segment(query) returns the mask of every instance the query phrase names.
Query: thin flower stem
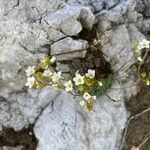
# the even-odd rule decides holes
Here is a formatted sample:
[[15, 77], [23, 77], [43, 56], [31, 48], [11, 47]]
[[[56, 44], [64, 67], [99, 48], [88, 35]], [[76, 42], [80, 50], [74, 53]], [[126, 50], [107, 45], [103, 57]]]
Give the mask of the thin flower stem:
[[144, 56], [141, 63], [139, 64], [138, 69], [138, 78], [141, 79], [140, 72], [140, 70], [142, 66], [143, 65], [146, 58], [150, 50], [149, 48], [144, 55]]
[[122, 150], [123, 144], [124, 144], [127, 133], [128, 127], [130, 123], [131, 120], [135, 119], [140, 116], [148, 112], [149, 110], [150, 112], [150, 107], [146, 109], [142, 111], [142, 112], [130, 117], [127, 122], [124, 132], [122, 140], [120, 145], [120, 149], [118, 150]]
[[143, 140], [138, 147], [139, 148], [141, 148], [150, 138], [150, 131], [149, 131], [145, 138]]

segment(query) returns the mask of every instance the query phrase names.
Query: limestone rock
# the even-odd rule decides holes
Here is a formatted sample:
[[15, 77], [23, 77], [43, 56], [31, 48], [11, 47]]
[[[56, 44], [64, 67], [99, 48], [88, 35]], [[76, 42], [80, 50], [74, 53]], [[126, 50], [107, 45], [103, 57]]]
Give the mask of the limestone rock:
[[[55, 29], [59, 29], [58, 30], [62, 28], [61, 25], [61, 24], [65, 22], [64, 21], [66, 22], [71, 19], [78, 20], [80, 21], [83, 27], [87, 28], [91, 28], [94, 23], [95, 17], [90, 9], [87, 7], [81, 6], [83, 7], [76, 5], [78, 6], [70, 6], [68, 5], [62, 9], [55, 12], [56, 13], [51, 13], [47, 15], [44, 19], [48, 25]], [[64, 30], [64, 32], [67, 31], [66, 35], [69, 31], [67, 30]], [[69, 25], [71, 25], [70, 23]]]
[[150, 28], [150, 19], [145, 19], [142, 23], [141, 31], [142, 30], [144, 32], [148, 32]]
[[64, 33], [69, 36], [77, 35], [82, 29], [82, 26], [80, 22], [74, 19], [70, 19], [70, 20], [63, 21], [60, 26], [60, 30]]
[[56, 67], [57, 71], [61, 71], [62, 73], [66, 73], [70, 71], [70, 69], [68, 65], [69, 64], [65, 64], [63, 63], [57, 62], [57, 69]]
[[149, 10], [150, 6], [150, 1], [148, 0], [144, 0], [145, 8], [144, 12], [146, 17], [150, 17], [150, 8]]
[[86, 54], [87, 54], [87, 50], [82, 50], [84, 51], [80, 51], [69, 53], [58, 55], [53, 55], [55, 56], [57, 61], [67, 61], [77, 58], [85, 58]]
[[124, 19], [121, 13], [116, 11], [112, 11], [102, 10], [101, 12], [96, 15], [97, 20], [98, 24], [98, 29], [102, 31], [107, 31], [105, 30], [111, 29], [113, 23], [113, 25], [118, 25], [123, 23], [124, 21]]
[[92, 6], [94, 7], [95, 11], [99, 11], [103, 9], [109, 9], [113, 7], [118, 3], [119, 3], [119, 0], [100, 0], [102, 1], [96, 0], [92, 0]]
[[[127, 118], [126, 111], [124, 107], [123, 100], [125, 96], [130, 97], [134, 93], [136, 93], [136, 88], [132, 89], [132, 92], [128, 90], [128, 95], [126, 95], [126, 89], [116, 88], [117, 87], [122, 87], [122, 85], [132, 85], [134, 81], [134, 78], [128, 78], [128, 73], [133, 70], [129, 69], [133, 64], [135, 62], [133, 52], [132, 52], [130, 39], [127, 28], [123, 25], [117, 28], [113, 31], [111, 41], [104, 47], [103, 51], [106, 57], [113, 65], [113, 61], [116, 60], [112, 70], [116, 71], [119, 83], [117, 82], [113, 84], [110, 90], [108, 90], [107, 94], [116, 100], [121, 100], [118, 104], [111, 101], [108, 97], [104, 96], [98, 98], [94, 108], [95, 111], [90, 113], [83, 109], [79, 106], [80, 97], [73, 100], [73, 96], [64, 92], [63, 92], [53, 101], [53, 105], [49, 105], [43, 112], [36, 124], [34, 130], [36, 137], [39, 139], [38, 150], [51, 149], [73, 149], [71, 150], [81, 149], [88, 150], [86, 149], [97, 150], [102, 149], [108, 150], [112, 149], [113, 150], [118, 149], [118, 145], [115, 141], [120, 138], [120, 134], [124, 127]], [[120, 77], [125, 74], [127, 76]], [[47, 144], [51, 142], [53, 144]], [[129, 83], [128, 81], [132, 81]]]
[[[73, 99], [73, 96], [63, 92], [53, 101], [53, 106], [49, 105], [44, 111], [37, 122], [35, 126], [34, 131], [36, 136], [39, 140], [39, 142], [37, 150], [52, 149], [61, 149], [72, 150], [81, 149], [86, 150], [90, 148], [92, 150], [97, 150], [101, 149], [110, 150], [110, 146], [112, 150], [116, 149], [116, 139], [118, 139], [123, 128], [126, 120], [126, 115], [124, 106], [122, 102], [116, 104], [107, 99], [105, 96], [98, 99], [94, 109], [96, 111], [89, 113], [83, 108], [79, 106], [79, 99]], [[122, 91], [118, 90], [116, 92], [112, 91], [108, 92], [112, 97], [118, 100], [123, 99], [123, 95]], [[109, 123], [106, 121], [109, 120]], [[109, 132], [109, 136], [107, 135]], [[117, 118], [122, 118], [120, 119]]]
[[113, 11], [116, 11], [122, 13], [120, 14], [125, 14], [129, 11], [134, 11], [136, 7], [136, 1], [134, 0], [121, 0], [119, 4], [118, 2], [118, 6], [117, 4], [116, 7], [112, 8]]
[[[140, 41], [144, 36], [141, 31], [147, 32], [150, 26], [149, 15], [149, 1], [145, 0], [139, 5], [139, 0], [50, 0], [36, 0], [32, 1], [16, 0], [1, 0], [0, 3], [0, 87], [0, 131], [2, 130], [2, 126], [14, 129], [18, 131], [26, 127], [30, 124], [35, 124], [34, 130], [35, 134], [39, 141], [37, 150], [56, 150], [60, 149], [71, 150], [88, 150], [118, 150], [121, 137], [121, 133], [124, 129], [127, 117], [127, 112], [124, 106], [124, 100], [134, 94], [136, 94], [136, 87], [132, 87], [135, 80], [135, 70], [132, 68], [135, 61], [131, 45], [132, 40]], [[89, 113], [83, 108], [79, 106], [80, 97], [74, 99], [72, 95], [57, 90], [50, 87], [46, 87], [41, 90], [27, 89], [24, 85], [26, 81], [25, 69], [30, 65], [38, 65], [40, 59], [44, 57], [45, 53], [49, 52], [51, 43], [52, 51], [58, 61], [67, 61], [79, 57], [84, 58], [87, 52], [86, 49], [88, 45], [87, 41], [74, 39], [72, 36], [76, 36], [83, 28], [91, 29], [95, 21], [95, 16], [100, 30], [103, 31], [111, 29], [110, 35], [111, 39], [103, 48], [102, 50], [106, 58], [111, 64], [116, 76], [116, 81], [106, 93], [116, 100], [122, 100], [118, 103], [114, 103], [106, 96], [99, 97], [94, 107], [95, 112]], [[132, 88], [125, 89], [121, 87], [130, 86]], [[57, 62], [58, 66], [64, 64], [61, 62]], [[141, 14], [145, 11], [145, 15]]]
[[145, 35], [144, 35], [140, 32], [138, 30], [135, 25], [131, 24], [130, 24], [128, 29], [131, 41], [131, 42], [135, 42], [138, 43], [144, 39], [146, 39]]
[[58, 55], [68, 53], [77, 52], [75, 51], [80, 51], [84, 50], [88, 48], [88, 42], [84, 40], [75, 40], [69, 37], [66, 38], [61, 40], [60, 40], [51, 45], [51, 55]]
[[[111, 61], [112, 67], [117, 74], [119, 79], [122, 80], [126, 80], [128, 75], [127, 70], [134, 64], [135, 60], [133, 51], [132, 51], [130, 39], [127, 28], [126, 29], [125, 25], [122, 25], [120, 26], [114, 30], [115, 31], [110, 32], [108, 39], [110, 39], [110, 42], [104, 46], [102, 50], [105, 55], [107, 60], [110, 61]], [[109, 52], [109, 56], [108, 54]]]

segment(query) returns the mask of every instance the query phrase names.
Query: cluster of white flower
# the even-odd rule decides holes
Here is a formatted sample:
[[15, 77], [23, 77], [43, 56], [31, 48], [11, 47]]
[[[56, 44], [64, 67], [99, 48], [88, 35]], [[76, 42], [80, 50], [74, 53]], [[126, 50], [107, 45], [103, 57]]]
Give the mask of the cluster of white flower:
[[27, 70], [25, 71], [27, 75], [27, 82], [28, 83], [24, 84], [30, 88], [34, 87], [39, 89], [42, 88], [47, 85], [54, 87], [65, 89], [66, 92], [77, 93], [83, 95], [83, 100], [79, 102], [81, 106], [85, 106], [89, 111], [93, 110], [93, 104], [96, 99], [96, 96], [90, 92], [92, 92], [93, 85], [94, 86], [103, 86], [103, 84], [102, 82], [95, 79], [95, 70], [88, 69], [86, 73], [83, 75], [80, 74], [79, 71], [76, 72], [74, 77], [68, 81], [67, 80], [64, 84], [62, 73], [59, 71], [60, 72], [55, 72], [55, 69], [53, 64], [56, 60], [56, 58], [54, 57], [50, 58], [50, 56], [46, 56], [41, 62], [40, 66], [36, 68], [35, 66], [29, 66]]
[[[31, 88], [35, 85], [36, 81], [35, 77], [34, 76], [35, 72], [36, 74], [35, 66], [29, 66], [25, 71], [28, 78], [27, 77], [27, 81], [25, 85], [29, 87], [30, 88]], [[44, 70], [43, 74], [41, 74], [45, 77], [52, 77], [52, 81], [55, 82], [59, 80], [61, 75], [61, 72], [55, 73], [54, 74], [47, 68], [50, 66], [46, 65], [48, 66], [44, 67], [48, 69]], [[53, 57], [50, 59], [50, 63], [54, 63], [56, 59], [57, 58]], [[46, 59], [44, 59], [40, 62], [45, 63], [46, 63]]]
[[[76, 73], [74, 78], [73, 79], [74, 82], [76, 86], [81, 85], [83, 85], [85, 83], [85, 79], [84, 81], [85, 77], [86, 76], [87, 77], [91, 78], [91, 79], [95, 77], [95, 70], [88, 69], [88, 72], [85, 74], [86, 75], [84, 76], [83, 76], [79, 74], [78, 71]], [[74, 90], [73, 89], [73, 84], [71, 80], [70, 80], [64, 84], [66, 88], [65, 89], [67, 92], [70, 91]]]
[[143, 39], [140, 43], [139, 41], [138, 50], [140, 51], [142, 49], [146, 48], [150, 48], [150, 41], [149, 41], [145, 39]]
[[[73, 77], [73, 81], [70, 80], [64, 84], [65, 88], [65, 91], [69, 92], [73, 90], [74, 85], [74, 83], [76, 87], [77, 86], [84, 85], [85, 84], [85, 80], [86, 78], [93, 79], [94, 79], [95, 75], [95, 70], [88, 69], [87, 74], [86, 72], [85, 76], [82, 76], [82, 75], [78, 73], [78, 70], [76, 73], [74, 79]], [[85, 101], [94, 100], [94, 101], [96, 100], [96, 96], [92, 96], [87, 92], [86, 91], [83, 95], [84, 100], [80, 101], [80, 105], [83, 106], [85, 105]], [[99, 81], [99, 85], [101, 86], [103, 85], [102, 82]]]
[[137, 57], [137, 59], [140, 63], [141, 62], [143, 61], [141, 57], [141, 51], [143, 49], [145, 49], [150, 48], [150, 41], [149, 41], [145, 39], [144, 39], [140, 42], [139, 42], [138, 46], [136, 51], [138, 51], [136, 52], [140, 54], [140, 56]]
[[85, 105], [85, 101], [92, 100], [96, 101], [94, 100], [96, 100], [96, 96], [92, 96], [87, 92], [86, 91], [83, 95], [83, 97], [85, 100], [80, 101], [80, 105], [83, 106]]
[[33, 67], [29, 66], [27, 70], [25, 71], [27, 75], [28, 79], [27, 77], [27, 83], [24, 85], [29, 86], [29, 88], [33, 87], [33, 86], [35, 83], [35, 77], [31, 77], [31, 74], [32, 76], [35, 72], [35, 66], [31, 66]]
[[[139, 43], [136, 50], [136, 55], [137, 59], [140, 63], [141, 65], [143, 63], [145, 58], [147, 58], [145, 56], [149, 53], [150, 49], [150, 41], [149, 41], [145, 39], [144, 39], [140, 42]], [[147, 87], [148, 86], [150, 85], [150, 72], [147, 72], [144, 71], [140, 72], [140, 75], [142, 82], [146, 83]], [[145, 55], [142, 59], [142, 49], [145, 49]]]

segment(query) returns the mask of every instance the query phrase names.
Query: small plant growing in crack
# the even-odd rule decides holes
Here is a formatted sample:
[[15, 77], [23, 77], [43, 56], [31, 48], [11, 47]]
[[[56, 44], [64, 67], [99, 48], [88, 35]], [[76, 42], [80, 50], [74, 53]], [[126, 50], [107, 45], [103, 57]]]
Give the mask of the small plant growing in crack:
[[[102, 52], [101, 51], [102, 46], [100, 42], [94, 37], [91, 38], [91, 35], [86, 37], [82, 35], [85, 33], [83, 33], [80, 38], [84, 39], [88, 41], [90, 45], [87, 51], [87, 54], [85, 58], [78, 58], [71, 61], [65, 62], [69, 64], [71, 69], [72, 67], [72, 71], [69, 72], [70, 76], [68, 77], [64, 76], [61, 71], [56, 72], [56, 58], [49, 55], [45, 56], [45, 57], [41, 62], [39, 66], [29, 66], [27, 70], [26, 69], [27, 78], [28, 76], [26, 85], [30, 88], [35, 88], [40, 89], [46, 86], [51, 86], [55, 88], [63, 89], [67, 92], [70, 92], [72, 95], [77, 96], [81, 96], [82, 100], [80, 101], [80, 105], [86, 107], [89, 111], [93, 111], [93, 107], [95, 102], [97, 98], [106, 93], [107, 90], [111, 85], [115, 79], [115, 75], [111, 69], [111, 65], [105, 59]], [[94, 34], [97, 33], [96, 31]], [[116, 100], [111, 99], [114, 101]], [[92, 35], [93, 36], [93, 32]]]
[[150, 74], [149, 70], [146, 70], [148, 69], [143, 67], [146, 62], [147, 64], [146, 59], [148, 57], [150, 50], [150, 41], [149, 41], [145, 39], [142, 40], [142, 41], [138, 43], [134, 42], [133, 41], [133, 45], [132, 45], [134, 50], [135, 56], [137, 60], [138, 76], [140, 80], [140, 81], [144, 82], [148, 87], [150, 84]]

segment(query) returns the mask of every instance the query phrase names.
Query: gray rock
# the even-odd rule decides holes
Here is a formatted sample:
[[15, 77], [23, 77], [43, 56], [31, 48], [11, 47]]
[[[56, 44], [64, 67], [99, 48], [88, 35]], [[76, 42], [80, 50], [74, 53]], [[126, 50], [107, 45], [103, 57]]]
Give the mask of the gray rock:
[[[89, 113], [83, 108], [79, 106], [79, 99], [73, 99], [73, 96], [64, 92], [60, 96], [55, 99], [53, 103], [53, 106], [49, 105], [44, 111], [35, 125], [34, 132], [39, 141], [37, 150], [51, 149], [55, 150], [60, 149], [72, 150], [81, 149], [88, 150], [86, 149], [96, 150], [103, 149], [108, 150], [112, 149], [113, 150], [116, 148], [116, 142], [119, 137], [124, 127], [126, 120], [126, 112], [124, 107], [123, 102], [117, 103], [116, 104], [112, 102], [106, 97], [104, 96], [97, 100], [94, 110], [96, 111]], [[112, 90], [107, 93], [117, 100], [123, 100], [123, 94], [121, 90]], [[108, 121], [106, 121], [109, 120], [109, 124]], [[109, 132], [109, 137], [108, 135]]]
[[142, 14], [138, 13], [138, 16], [136, 25], [137, 27], [141, 32], [144, 31], [144, 24], [143, 26], [144, 22], [143, 24], [144, 20], [144, 18]]
[[67, 20], [61, 23], [60, 28], [60, 30], [64, 33], [69, 36], [73, 36], [78, 34], [82, 29], [82, 26], [80, 22], [74, 19], [69, 19], [71, 20]]
[[0, 124], [1, 124], [6, 127], [10, 128], [14, 128], [17, 131], [21, 130], [23, 127], [27, 127], [29, 124], [33, 124], [35, 119], [39, 114], [41, 110], [41, 108], [36, 106], [36, 98], [33, 98], [28, 95], [29, 94], [23, 93], [21, 94], [11, 94], [8, 99], [2, 98], [0, 100]]
[[72, 4], [76, 5], [75, 4], [87, 6], [91, 8], [93, 12], [97, 13], [98, 12], [104, 9], [108, 9], [107, 10], [111, 9], [117, 5], [120, 1], [121, 0], [68, 0], [67, 3], [68, 4]]
[[138, 0], [136, 0], [137, 5], [136, 6], [136, 11], [142, 13], [143, 13], [145, 8], [144, 3], [144, 1]]
[[115, 5], [117, 6], [112, 9], [114, 11], [120, 12], [121, 14], [125, 14], [129, 11], [133, 12], [135, 10], [136, 6], [136, 1], [134, 0], [121, 0], [119, 4], [117, 5]]
[[[141, 12], [144, 11], [144, 6], [140, 9], [138, 8], [135, 0], [78, 0], [39, 0], [29, 1], [20, 0], [17, 6], [17, 0], [1, 0], [0, 5], [0, 91], [0, 131], [2, 130], [2, 126], [15, 129], [17, 131], [28, 126], [35, 123], [34, 132], [39, 141], [37, 150], [53, 150], [64, 149], [73, 150], [77, 149], [88, 150], [118, 150], [122, 132], [125, 126], [127, 117], [124, 105], [124, 100], [132, 95], [136, 94], [136, 87], [133, 87], [136, 68], [134, 71], [132, 66], [135, 62], [134, 56], [131, 47], [131, 41], [136, 40], [140, 41], [144, 36], [140, 32], [142, 27], [144, 32], [148, 30], [150, 24], [149, 19], [145, 19]], [[92, 10], [96, 13], [103, 9], [108, 9], [100, 12], [97, 16], [97, 20], [101, 31], [114, 28], [110, 33], [111, 41], [104, 46], [102, 50], [106, 58], [111, 64], [116, 75], [116, 81], [107, 93], [108, 95], [117, 100], [122, 100], [118, 103], [114, 103], [106, 96], [99, 97], [94, 107], [95, 112], [89, 113], [83, 108], [79, 106], [80, 97], [74, 99], [72, 95], [47, 87], [43, 88], [41, 91], [32, 89], [25, 89], [26, 76], [24, 70], [30, 65], [38, 65], [39, 60], [49, 51], [50, 44], [54, 43], [52, 47], [55, 45], [54, 53], [58, 61], [70, 60], [79, 57], [84, 58], [86, 54], [87, 42], [82, 40], [73, 40], [70, 36], [76, 35], [84, 28], [90, 29], [95, 22], [95, 16], [92, 12]], [[145, 13], [148, 17], [148, 4]], [[126, 25], [118, 26], [120, 24], [124, 23], [124, 20]], [[61, 41], [68, 39], [67, 43]], [[106, 39], [110, 39], [105, 35]], [[124, 86], [129, 88], [125, 89]]]
[[[80, 21], [83, 27], [87, 28], [91, 28], [94, 23], [95, 17], [92, 12], [88, 7], [81, 6], [77, 5], [79, 6], [72, 6], [68, 5], [62, 9], [55, 12], [56, 13], [51, 13], [47, 15], [44, 19], [44, 21], [46, 21], [48, 25], [55, 29], [59, 29], [61, 25], [62, 22], [66, 21], [71, 19], [78, 20]], [[68, 30], [67, 32], [69, 32]]]
[[[54, 100], [53, 105], [49, 105], [44, 111], [37, 122], [34, 129], [35, 135], [39, 139], [38, 150], [51, 149], [74, 149], [72, 150], [81, 149], [85, 149], [97, 150], [101, 149], [110, 150], [110, 146], [112, 150], [119, 149], [116, 141], [120, 138], [120, 134], [124, 128], [127, 117], [123, 102], [124, 97], [129, 98], [131, 95], [136, 94], [136, 87], [132, 87], [135, 78], [128, 74], [134, 71], [130, 68], [135, 61], [133, 53], [131, 48], [131, 44], [130, 39], [127, 28], [123, 25], [115, 29], [112, 33], [110, 31], [111, 41], [101, 50], [104, 52], [105, 56], [111, 63], [115, 72], [117, 73], [117, 78], [119, 82], [114, 83], [110, 90], [106, 93], [111, 97], [116, 100], [122, 100], [118, 104], [111, 101], [105, 96], [100, 97], [97, 101], [94, 108], [95, 111], [92, 113], [87, 112], [83, 107], [83, 109], [78, 105], [80, 98], [73, 99], [73, 96], [69, 95], [64, 92], [60, 95]], [[131, 86], [130, 91], [129, 89], [117, 88], [123, 86], [121, 85], [126, 85]], [[115, 59], [116, 61], [114, 65], [113, 64]]]
[[60, 92], [60, 91], [55, 89], [51, 87], [47, 87], [43, 88], [40, 92], [38, 96], [38, 99], [37, 106], [44, 108], [45, 106], [57, 97], [57, 96]]
[[138, 18], [138, 13], [135, 11], [131, 11], [127, 13], [128, 22], [131, 23], [136, 23]]
[[150, 17], [150, 1], [148, 0], [144, 0], [144, 2], [145, 8], [144, 13], [146, 17]]
[[0, 124], [1, 124], [6, 127], [10, 128], [14, 128], [17, 131], [21, 130], [23, 127], [27, 127], [29, 124], [33, 124], [38, 116], [41, 112], [46, 106], [48, 104], [50, 104], [53, 99], [55, 99], [60, 92], [60, 91], [53, 89], [49, 87], [45, 87], [42, 91], [39, 92], [38, 97], [38, 98], [32, 95], [35, 95], [35, 91], [29, 91], [30, 95], [26, 93], [11, 94], [7, 99], [0, 97]]
[[68, 53], [77, 52], [75, 51], [80, 51], [84, 50], [88, 48], [88, 42], [84, 40], [75, 40], [69, 37], [66, 38], [61, 40], [60, 40], [51, 45], [51, 55], [58, 55]]
[[150, 28], [150, 19], [145, 19], [142, 23], [141, 31], [142, 30], [144, 32], [148, 32]]
[[[127, 28], [126, 29], [125, 25], [121, 25], [113, 31], [109, 33], [111, 35], [106, 35], [109, 37], [105, 37], [111, 40], [110, 41], [110, 42], [104, 46], [102, 50], [105, 55], [106, 59], [111, 62], [112, 66], [112, 67], [117, 74], [119, 80], [126, 80], [128, 76], [128, 72], [127, 70], [134, 64], [135, 60], [133, 51], [132, 51], [130, 39]], [[102, 43], [104, 38], [105, 39], [106, 38], [102, 37]], [[108, 54], [109, 52], [109, 56]]]
[[59, 55], [53, 55], [55, 56], [57, 61], [67, 61], [71, 60], [75, 58], [85, 58], [87, 51], [88, 50], [82, 50], [84, 51], [79, 51], [65, 54]]
[[45, 14], [52, 13], [58, 10], [59, 9], [63, 8], [65, 4], [65, 0], [48, 0], [50, 1], [44, 0], [35, 0], [33, 1], [26, 1], [25, 4], [26, 11], [26, 15], [29, 21], [32, 22], [37, 21], [41, 19], [41, 17], [45, 16]]
[[97, 0], [92, 0], [91, 3], [92, 1], [92, 6], [93, 6], [95, 11], [99, 11], [103, 9], [109, 9], [115, 6], [115, 5], [119, 3], [119, 0], [99, 0], [101, 1]]
[[97, 19], [96, 17], [97, 21], [97, 23], [98, 27], [97, 25], [98, 30], [103, 32], [107, 30], [111, 29], [112, 25], [111, 27], [111, 22], [107, 19], [106, 18], [104, 15], [99, 16], [101, 15], [97, 15]]
[[101, 12], [96, 15], [96, 17], [98, 24], [98, 29], [102, 31], [107, 31], [105, 30], [111, 29], [113, 23], [113, 25], [118, 25], [123, 23], [124, 21], [124, 19], [121, 13], [116, 11], [113, 11], [109, 10], [111, 11], [106, 10], [102, 10]]
[[61, 71], [62, 73], [66, 73], [70, 71], [70, 69], [68, 65], [69, 64], [65, 64], [63, 63], [57, 62], [57, 68], [56, 66], [57, 71]]
[[146, 39], [145, 35], [143, 34], [139, 31], [138, 30], [134, 24], [130, 24], [128, 28], [129, 33], [131, 41], [131, 42], [135, 42], [138, 43], [144, 39]]
[[107, 12], [106, 13], [105, 15], [107, 19], [113, 23], [120, 24], [124, 22], [124, 20], [122, 14], [118, 12], [114, 11], [111, 11], [111, 10]]

